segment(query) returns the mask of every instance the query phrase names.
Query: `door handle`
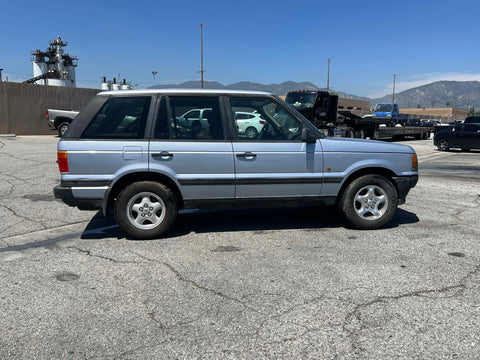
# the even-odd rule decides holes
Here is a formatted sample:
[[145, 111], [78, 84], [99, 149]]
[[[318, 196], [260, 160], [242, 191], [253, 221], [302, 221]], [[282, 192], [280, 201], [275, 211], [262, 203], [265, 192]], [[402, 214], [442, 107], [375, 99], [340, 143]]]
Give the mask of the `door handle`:
[[164, 160], [168, 159], [173, 158], [173, 154], [172, 154], [167, 151], [163, 151], [159, 153], [153, 153], [151, 154], [153, 158], [157, 158], [166, 159]]
[[251, 152], [246, 152], [242, 154], [236, 154], [237, 158], [242, 158], [251, 159], [256, 158], [257, 155]]

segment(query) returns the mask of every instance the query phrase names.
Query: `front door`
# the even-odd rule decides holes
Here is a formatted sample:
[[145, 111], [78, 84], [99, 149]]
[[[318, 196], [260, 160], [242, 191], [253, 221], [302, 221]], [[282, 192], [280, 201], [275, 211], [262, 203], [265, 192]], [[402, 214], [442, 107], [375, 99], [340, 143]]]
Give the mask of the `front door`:
[[236, 138], [233, 142], [233, 149], [235, 165], [236, 199], [265, 198], [273, 198], [277, 197], [290, 198], [320, 196], [323, 180], [323, 160], [320, 142], [308, 144], [300, 140], [303, 123], [292, 115], [278, 102], [271, 98], [239, 97], [231, 97], [230, 104], [233, 120], [237, 112], [250, 113], [256, 115], [252, 120], [263, 123], [258, 132], [257, 136], [253, 138], [238, 130], [239, 126], [234, 126], [237, 130]]

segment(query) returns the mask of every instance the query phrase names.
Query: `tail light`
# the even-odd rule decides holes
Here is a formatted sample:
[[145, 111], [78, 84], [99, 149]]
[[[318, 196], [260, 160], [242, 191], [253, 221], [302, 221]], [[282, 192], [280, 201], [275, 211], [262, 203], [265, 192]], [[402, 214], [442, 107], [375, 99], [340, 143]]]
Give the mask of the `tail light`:
[[264, 123], [265, 125], [265, 121], [261, 120], [259, 120], [259, 124], [263, 125]]
[[62, 173], [68, 173], [69, 170], [68, 165], [67, 152], [65, 151], [57, 151], [57, 162], [59, 167], [59, 171]]
[[418, 159], [416, 154], [412, 155], [412, 171], [418, 171]]
[[48, 122], [49, 118], [49, 113], [47, 109], [46, 114], [46, 119]]

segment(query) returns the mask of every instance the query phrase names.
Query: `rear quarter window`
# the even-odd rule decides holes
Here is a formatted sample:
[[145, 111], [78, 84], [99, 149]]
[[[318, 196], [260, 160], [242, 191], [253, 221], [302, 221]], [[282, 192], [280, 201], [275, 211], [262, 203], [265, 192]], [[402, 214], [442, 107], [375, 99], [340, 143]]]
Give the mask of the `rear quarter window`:
[[83, 132], [81, 138], [96, 139], [140, 139], [144, 138], [147, 119], [151, 101], [151, 97], [147, 96], [127, 97], [111, 97], [100, 109]]

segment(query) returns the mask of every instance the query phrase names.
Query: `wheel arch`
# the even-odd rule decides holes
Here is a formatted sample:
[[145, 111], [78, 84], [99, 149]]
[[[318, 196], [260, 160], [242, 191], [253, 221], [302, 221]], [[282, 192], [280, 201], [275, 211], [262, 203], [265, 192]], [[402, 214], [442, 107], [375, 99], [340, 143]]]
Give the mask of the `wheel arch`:
[[104, 199], [103, 211], [106, 216], [113, 208], [114, 202], [117, 197], [122, 190], [127, 186], [133, 183], [141, 181], [154, 181], [163, 184], [169, 188], [170, 188], [177, 198], [178, 204], [180, 208], [184, 206], [182, 194], [178, 186], [173, 179], [166, 175], [160, 173], [152, 172], [140, 172], [130, 173], [126, 174], [116, 181], [110, 190], [105, 201]]
[[357, 170], [352, 173], [344, 180], [340, 189], [337, 196], [337, 204], [343, 193], [350, 183], [354, 180], [362, 176], [369, 175], [379, 175], [383, 176], [389, 180], [392, 184], [398, 194], [399, 190], [395, 181], [393, 181], [393, 177], [398, 176], [393, 171], [387, 168], [381, 167], [368, 167], [366, 168], [362, 168]]
[[56, 117], [54, 121], [54, 127], [57, 129], [59, 125], [63, 123], [64, 122], [68, 122], [69, 124], [71, 123], [73, 119], [66, 117]]

